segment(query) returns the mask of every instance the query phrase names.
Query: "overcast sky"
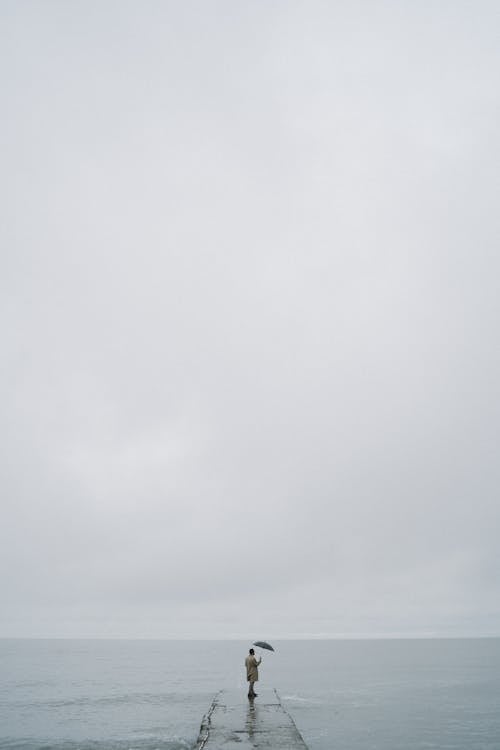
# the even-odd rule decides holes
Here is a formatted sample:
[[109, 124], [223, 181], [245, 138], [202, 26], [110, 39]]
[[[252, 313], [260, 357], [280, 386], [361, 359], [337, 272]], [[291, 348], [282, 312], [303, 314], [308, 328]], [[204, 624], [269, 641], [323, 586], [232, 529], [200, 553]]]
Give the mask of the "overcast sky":
[[0, 636], [261, 637], [324, 635], [500, 635], [500, 480], [499, 35], [498, 2], [263, 2], [2, 1], [0, 5], [1, 269], [0, 423], [1, 427]]

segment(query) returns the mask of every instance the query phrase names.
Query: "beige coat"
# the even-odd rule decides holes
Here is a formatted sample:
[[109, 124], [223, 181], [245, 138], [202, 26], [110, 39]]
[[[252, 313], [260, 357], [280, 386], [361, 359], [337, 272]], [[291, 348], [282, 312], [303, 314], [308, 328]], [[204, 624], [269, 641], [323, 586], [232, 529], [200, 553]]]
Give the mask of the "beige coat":
[[254, 655], [249, 654], [245, 660], [245, 664], [247, 672], [247, 681], [252, 682], [258, 681], [258, 666], [261, 662], [261, 657], [258, 661]]

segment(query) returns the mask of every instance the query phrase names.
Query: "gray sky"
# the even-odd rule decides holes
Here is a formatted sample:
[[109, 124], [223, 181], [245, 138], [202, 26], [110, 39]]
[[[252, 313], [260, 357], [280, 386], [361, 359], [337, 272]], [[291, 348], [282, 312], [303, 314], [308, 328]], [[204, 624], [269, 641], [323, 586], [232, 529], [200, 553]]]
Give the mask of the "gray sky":
[[1, 422], [0, 636], [267, 637], [313, 635], [500, 635], [499, 444], [500, 409], [498, 160], [499, 156], [499, 8], [497, 2], [33, 2], [2, 0], [0, 5], [1, 147]]

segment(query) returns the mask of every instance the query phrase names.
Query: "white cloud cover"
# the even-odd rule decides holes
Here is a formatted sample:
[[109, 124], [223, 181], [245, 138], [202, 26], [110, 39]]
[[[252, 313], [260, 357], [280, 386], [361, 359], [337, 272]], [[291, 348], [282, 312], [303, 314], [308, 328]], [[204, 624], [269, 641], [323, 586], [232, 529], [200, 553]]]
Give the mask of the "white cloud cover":
[[498, 542], [499, 322], [498, 197], [498, 15], [494, 3], [233, 3], [3, 3], [1, 11], [2, 138], [1, 315], [2, 522], [0, 537], [3, 636], [81, 636], [382, 635], [387, 634], [498, 635], [499, 563]]

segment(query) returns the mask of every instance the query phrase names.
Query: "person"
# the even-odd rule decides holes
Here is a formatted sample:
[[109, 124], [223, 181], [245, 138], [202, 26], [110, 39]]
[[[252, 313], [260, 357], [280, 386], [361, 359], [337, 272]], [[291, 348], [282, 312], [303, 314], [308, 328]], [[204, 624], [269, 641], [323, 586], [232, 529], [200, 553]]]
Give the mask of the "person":
[[257, 680], [258, 682], [258, 667], [262, 660], [261, 656], [258, 661], [253, 648], [249, 648], [249, 654], [245, 660], [245, 665], [247, 673], [247, 680], [249, 683], [249, 688], [248, 697], [253, 698], [258, 697], [254, 690], [254, 685]]

